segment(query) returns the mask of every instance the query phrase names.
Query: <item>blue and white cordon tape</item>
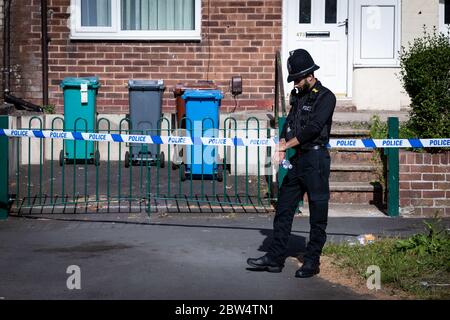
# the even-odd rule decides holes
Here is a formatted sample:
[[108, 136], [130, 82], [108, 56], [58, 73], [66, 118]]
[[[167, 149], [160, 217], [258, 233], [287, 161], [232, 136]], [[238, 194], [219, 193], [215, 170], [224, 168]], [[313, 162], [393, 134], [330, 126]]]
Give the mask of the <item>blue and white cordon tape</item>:
[[[68, 132], [44, 130], [24, 130], [0, 129], [0, 136], [27, 138], [39, 138], [73, 140], [107, 142], [153, 144], [192, 145], [227, 146], [275, 146], [278, 142], [278, 137], [264, 139], [250, 138], [236, 138], [192, 137], [172, 136], [130, 135], [124, 134], [89, 133], [75, 132]], [[331, 139], [327, 147], [332, 148], [408, 148], [450, 147], [450, 138], [442, 138], [440, 139]]]

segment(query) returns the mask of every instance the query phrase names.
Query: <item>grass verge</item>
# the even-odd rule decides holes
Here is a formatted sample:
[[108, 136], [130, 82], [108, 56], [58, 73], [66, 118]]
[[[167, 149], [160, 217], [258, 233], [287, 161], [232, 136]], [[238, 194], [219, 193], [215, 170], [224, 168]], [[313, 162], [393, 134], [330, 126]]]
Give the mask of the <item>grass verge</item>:
[[324, 254], [333, 258], [338, 267], [350, 268], [356, 271], [358, 275], [366, 279], [370, 276], [367, 272], [368, 267], [372, 265], [378, 266], [381, 271], [381, 286], [386, 285], [404, 291], [418, 299], [450, 299], [450, 233], [442, 226], [439, 220], [431, 223], [425, 222], [427, 231], [421, 234], [417, 234], [406, 239], [392, 238], [379, 239], [369, 245], [328, 244], [324, 249]]

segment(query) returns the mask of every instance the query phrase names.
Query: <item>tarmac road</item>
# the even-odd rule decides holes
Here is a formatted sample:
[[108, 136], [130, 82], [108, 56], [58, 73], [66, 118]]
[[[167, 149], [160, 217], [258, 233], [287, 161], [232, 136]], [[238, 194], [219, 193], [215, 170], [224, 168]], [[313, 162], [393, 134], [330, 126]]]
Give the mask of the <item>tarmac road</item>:
[[[149, 218], [144, 214], [77, 214], [73, 215], [41, 215], [37, 218], [10, 217], [5, 221], [0, 221], [0, 299], [150, 299], [154, 300], [241, 299], [263, 300], [346, 299], [372, 299], [372, 296], [361, 296], [347, 288], [335, 285], [318, 277], [307, 279], [296, 279], [294, 274], [299, 265], [295, 257], [299, 255], [304, 247], [309, 228], [307, 217], [296, 217], [290, 244], [289, 257], [281, 273], [254, 272], [247, 270], [246, 258], [262, 256], [271, 238], [272, 214], [201, 215], [197, 214], [156, 215]], [[330, 218], [329, 229], [329, 241], [342, 241], [347, 236], [365, 233], [406, 235], [423, 230], [422, 219], [387, 218]], [[72, 274], [66, 273], [69, 266], [79, 266], [81, 289], [68, 290], [67, 281]], [[74, 220], [70, 221], [53, 220], [58, 218]]]

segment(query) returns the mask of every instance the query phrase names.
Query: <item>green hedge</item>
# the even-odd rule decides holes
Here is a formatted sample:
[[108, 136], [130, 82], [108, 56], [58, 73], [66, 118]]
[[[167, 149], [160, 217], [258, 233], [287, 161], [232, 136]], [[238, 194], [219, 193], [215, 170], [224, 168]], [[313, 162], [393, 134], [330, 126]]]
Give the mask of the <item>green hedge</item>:
[[416, 38], [407, 50], [403, 48], [400, 56], [401, 68], [400, 74], [403, 86], [410, 97], [412, 102], [409, 121], [406, 124], [408, 135], [412, 135], [419, 138], [450, 138], [450, 40], [449, 35], [438, 33], [435, 29], [433, 33], [428, 33], [424, 30], [424, 36], [420, 38]]

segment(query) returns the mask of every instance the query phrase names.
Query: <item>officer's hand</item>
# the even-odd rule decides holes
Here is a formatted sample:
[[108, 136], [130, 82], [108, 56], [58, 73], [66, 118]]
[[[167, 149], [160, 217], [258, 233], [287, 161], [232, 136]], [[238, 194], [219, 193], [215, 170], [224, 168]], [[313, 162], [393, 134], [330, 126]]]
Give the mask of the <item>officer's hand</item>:
[[277, 144], [278, 150], [276, 151], [281, 152], [285, 152], [286, 146], [286, 141], [285, 139], [281, 139], [279, 142], [278, 146]]
[[[278, 144], [275, 148], [274, 153], [272, 157], [272, 159], [274, 163], [278, 163], [282, 161], [285, 157], [285, 151], [280, 151], [280, 147]], [[282, 149], [284, 148], [283, 146]]]

